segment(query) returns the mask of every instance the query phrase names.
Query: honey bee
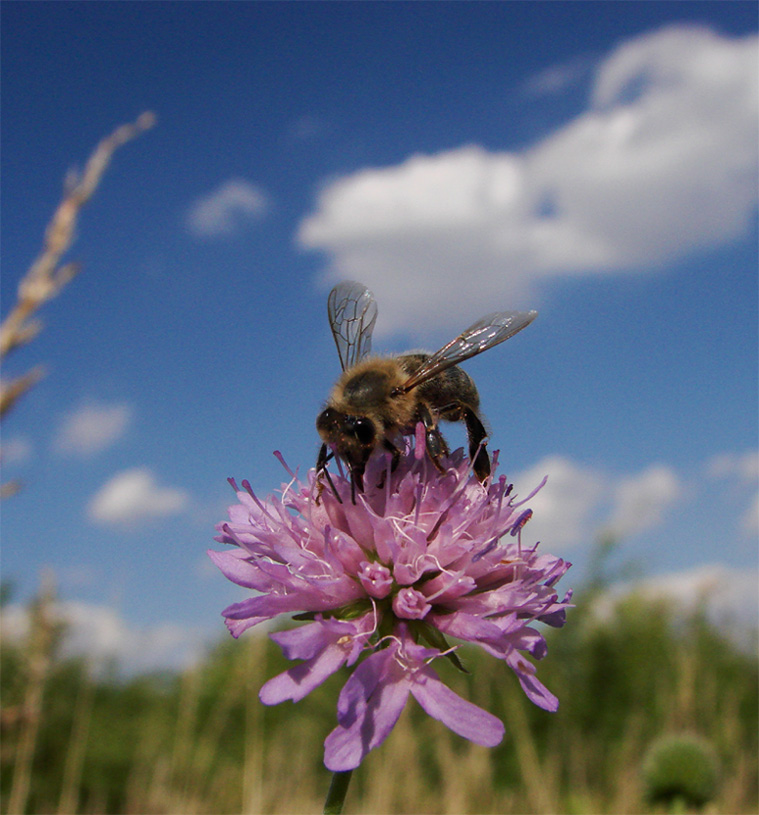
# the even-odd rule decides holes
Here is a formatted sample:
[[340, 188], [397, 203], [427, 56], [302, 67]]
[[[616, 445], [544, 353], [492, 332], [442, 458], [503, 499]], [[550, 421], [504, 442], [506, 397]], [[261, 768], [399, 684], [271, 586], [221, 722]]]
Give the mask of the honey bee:
[[328, 461], [336, 455], [345, 463], [350, 473], [354, 503], [356, 489], [363, 490], [363, 476], [368, 459], [375, 449], [382, 448], [392, 453], [393, 467], [399, 460], [404, 436], [413, 434], [420, 421], [424, 427], [427, 453], [437, 468], [442, 471], [441, 458], [449, 454], [449, 448], [438, 427], [439, 421], [464, 422], [467, 432], [469, 453], [475, 475], [483, 483], [491, 473], [490, 461], [486, 448], [487, 433], [479, 414], [479, 394], [472, 379], [458, 364], [512, 337], [535, 319], [537, 312], [499, 312], [486, 315], [433, 354], [415, 352], [392, 357], [371, 356], [372, 334], [377, 316], [377, 305], [370, 290], [357, 282], [343, 282], [334, 287], [328, 296], [328, 317], [343, 372], [332, 390], [326, 406], [317, 417], [316, 426], [322, 442], [316, 465], [317, 480], [324, 476], [339, 499], [327, 469]]

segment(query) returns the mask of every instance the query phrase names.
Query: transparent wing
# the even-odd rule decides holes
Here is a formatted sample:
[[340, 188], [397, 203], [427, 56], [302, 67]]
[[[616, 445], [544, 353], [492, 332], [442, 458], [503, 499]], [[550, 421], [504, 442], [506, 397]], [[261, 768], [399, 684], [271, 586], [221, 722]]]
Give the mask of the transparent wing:
[[377, 306], [371, 291], [362, 284], [351, 281], [338, 283], [328, 295], [328, 317], [343, 371], [350, 368], [370, 353], [372, 334], [377, 315]]
[[406, 392], [428, 380], [442, 371], [482, 352], [510, 338], [527, 326], [537, 317], [537, 310], [526, 312], [503, 312], [493, 313], [482, 317], [453, 340], [428, 358], [416, 372], [403, 384], [401, 391]]

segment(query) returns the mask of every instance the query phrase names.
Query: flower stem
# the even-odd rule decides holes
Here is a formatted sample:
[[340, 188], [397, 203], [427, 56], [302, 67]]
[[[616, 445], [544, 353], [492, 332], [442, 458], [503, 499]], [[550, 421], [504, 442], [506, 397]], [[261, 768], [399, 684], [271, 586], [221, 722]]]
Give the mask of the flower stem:
[[352, 773], [352, 770], [334, 773], [332, 779], [323, 810], [324, 815], [339, 815], [342, 811]]

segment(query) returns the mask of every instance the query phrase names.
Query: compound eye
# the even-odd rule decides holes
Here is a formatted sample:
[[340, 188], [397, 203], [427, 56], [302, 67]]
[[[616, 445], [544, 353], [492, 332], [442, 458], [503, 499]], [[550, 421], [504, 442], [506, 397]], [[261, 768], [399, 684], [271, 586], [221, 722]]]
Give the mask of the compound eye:
[[316, 425], [318, 430], [323, 430], [328, 431], [332, 425], [334, 425], [336, 421], [336, 412], [331, 408], [326, 408], [317, 416]]
[[354, 432], [357, 439], [362, 445], [368, 445], [373, 443], [375, 434], [373, 423], [369, 419], [363, 418], [356, 418], [354, 425]]

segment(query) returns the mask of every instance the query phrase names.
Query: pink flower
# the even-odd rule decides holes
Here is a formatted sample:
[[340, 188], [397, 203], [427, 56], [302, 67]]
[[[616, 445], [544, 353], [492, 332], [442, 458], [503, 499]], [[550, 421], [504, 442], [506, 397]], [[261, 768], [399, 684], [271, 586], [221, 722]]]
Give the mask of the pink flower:
[[230, 508], [230, 522], [219, 525], [217, 541], [234, 545], [236, 549], [208, 553], [227, 578], [258, 593], [224, 610], [227, 626], [235, 637], [253, 625], [287, 612], [312, 621], [300, 627], [271, 635], [287, 657], [300, 662], [264, 685], [259, 696], [265, 704], [301, 699], [343, 665], [356, 666], [338, 699], [338, 726], [325, 741], [325, 765], [336, 772], [356, 768], [368, 752], [381, 744], [395, 725], [410, 693], [430, 715], [467, 739], [492, 747], [501, 741], [504, 726], [498, 719], [454, 694], [439, 678], [429, 663], [453, 651], [447, 637], [474, 643], [512, 667], [531, 702], [555, 712], [559, 701], [537, 680], [535, 667], [525, 654], [539, 660], [547, 653], [544, 637], [532, 624], [537, 620], [560, 628], [572, 593], [560, 600], [554, 586], [571, 564], [522, 545], [520, 532], [532, 513], [513, 499], [504, 476], [483, 485], [471, 475], [469, 462], [460, 451], [449, 457], [445, 473], [438, 472], [428, 458], [407, 450], [393, 472], [387, 455], [378, 452], [368, 461], [363, 488], [352, 504], [350, 479], [332, 475], [335, 490], [325, 487], [318, 502], [314, 470], [305, 485], [294, 479], [283, 487], [281, 500], [259, 501], [245, 481], [237, 492], [239, 503]]

